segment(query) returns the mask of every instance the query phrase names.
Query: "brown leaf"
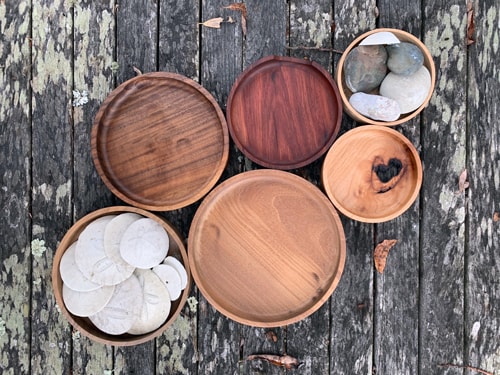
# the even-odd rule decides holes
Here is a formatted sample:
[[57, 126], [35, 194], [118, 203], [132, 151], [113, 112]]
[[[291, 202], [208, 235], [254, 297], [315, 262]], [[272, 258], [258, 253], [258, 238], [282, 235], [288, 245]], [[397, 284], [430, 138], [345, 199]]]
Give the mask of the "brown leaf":
[[278, 339], [276, 333], [274, 331], [270, 330], [265, 332], [265, 335], [267, 339], [275, 343], [276, 343]]
[[494, 222], [498, 222], [500, 220], [500, 216], [499, 212], [494, 212], [493, 216], [493, 220]]
[[265, 354], [253, 354], [255, 355], [250, 355], [245, 359], [250, 360], [263, 360], [280, 367], [284, 367], [287, 369], [299, 368], [302, 364], [299, 360], [291, 356], [287, 355], [277, 356], [279, 355]]
[[467, 46], [472, 44], [475, 43], [474, 35], [475, 33], [474, 14], [472, 1], [468, 0], [467, 3], [467, 31], [466, 42]]
[[213, 18], [205, 21], [201, 23], [200, 24], [206, 27], [213, 28], [220, 28], [221, 23], [224, 21], [222, 17], [216, 17], [218, 18]]
[[463, 193], [469, 186], [469, 183], [467, 179], [467, 171], [466, 169], [460, 174], [459, 179], [459, 193]]
[[241, 12], [241, 22], [242, 32], [244, 36], [246, 36], [247, 30], [247, 25], [246, 20], [247, 16], [247, 12], [245, 3], [233, 3], [229, 5], [222, 8], [227, 9], [238, 11]]
[[386, 260], [390, 249], [396, 244], [397, 240], [395, 238], [390, 240], [385, 240], [377, 245], [374, 251], [374, 261], [376, 270], [380, 273], [383, 273], [384, 269], [386, 265]]

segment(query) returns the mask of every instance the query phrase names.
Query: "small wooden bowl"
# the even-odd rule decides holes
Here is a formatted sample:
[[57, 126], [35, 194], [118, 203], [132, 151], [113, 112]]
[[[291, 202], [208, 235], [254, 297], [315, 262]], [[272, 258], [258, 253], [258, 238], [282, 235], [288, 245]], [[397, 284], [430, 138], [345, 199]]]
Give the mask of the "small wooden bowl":
[[328, 199], [316, 186], [293, 174], [277, 170], [260, 169], [242, 173], [227, 180], [218, 186], [204, 199], [193, 220], [188, 237], [189, 259], [194, 280], [206, 299], [219, 311], [231, 319], [247, 325], [263, 327], [282, 326], [296, 322], [315, 312], [331, 295], [339, 282], [344, 266], [346, 254], [345, 238], [342, 225], [336, 210]]
[[226, 166], [229, 150], [229, 135], [225, 118], [215, 99], [200, 85], [188, 78], [174, 73], [157, 72], [140, 75], [123, 83], [108, 96], [101, 106], [95, 118], [91, 139], [93, 161], [100, 176], [111, 191], [122, 200], [132, 205], [154, 211], [168, 211], [184, 207], [200, 199], [216, 184]]
[[[164, 219], [139, 208], [124, 206], [113, 206], [115, 207], [104, 208], [93, 212], [85, 216], [76, 222], [68, 231], [63, 238], [58, 247], [55, 254], [52, 269], [52, 283], [55, 297], [57, 303], [64, 315], [74, 328], [91, 339], [98, 342], [115, 346], [128, 346], [137, 345], [149, 341], [162, 334], [172, 323], [179, 315], [184, 305], [189, 294], [191, 283], [191, 276], [187, 254], [182, 237], [174, 227]], [[116, 215], [127, 212], [132, 212], [152, 219], [161, 224], [167, 232], [169, 236], [169, 254], [178, 259], [185, 267], [188, 277], [188, 282], [187, 287], [183, 290], [181, 295], [176, 301], [172, 301], [171, 310], [167, 320], [156, 330], [146, 334], [140, 335], [122, 334], [124, 335], [110, 335], [103, 332], [96, 328], [88, 318], [80, 317], [71, 314], [67, 309], [62, 298], [62, 294], [63, 282], [61, 278], [59, 269], [62, 256], [69, 246], [75, 242], [85, 227], [96, 219], [103, 216], [110, 215]]]
[[352, 129], [338, 138], [326, 156], [322, 169], [322, 180], [325, 191], [338, 210], [350, 218], [363, 222], [376, 223], [388, 221], [400, 215], [412, 205], [418, 195], [422, 181], [422, 165], [417, 151], [410, 141], [400, 133], [388, 127], [373, 125], [367, 125]]
[[324, 154], [332, 144], [339, 131], [342, 117], [342, 106], [338, 89], [330, 74], [317, 63], [292, 57], [268, 56], [257, 61], [247, 68], [238, 78], [232, 88], [228, 99], [227, 119], [231, 135], [238, 148], [250, 159], [261, 166], [285, 170], [302, 167], [312, 162]]
[[[388, 126], [395, 126], [403, 123], [417, 116], [428, 104], [434, 90], [436, 77], [435, 65], [431, 54], [425, 45], [415, 36], [407, 32], [398, 29], [384, 28], [372, 30], [361, 35], [354, 40], [346, 49], [343, 53], [337, 65], [335, 78], [338, 85], [345, 112], [356, 121], [365, 124], [370, 124]], [[409, 42], [414, 44], [420, 48], [424, 56], [424, 66], [428, 69], [431, 76], [431, 88], [424, 102], [417, 109], [412, 112], [404, 114], [397, 120], [389, 122], [374, 120], [362, 115], [353, 108], [349, 101], [352, 93], [345, 83], [344, 74], [344, 64], [346, 58], [353, 48], [357, 47], [360, 42], [372, 33], [385, 32], [392, 32], [402, 42]]]

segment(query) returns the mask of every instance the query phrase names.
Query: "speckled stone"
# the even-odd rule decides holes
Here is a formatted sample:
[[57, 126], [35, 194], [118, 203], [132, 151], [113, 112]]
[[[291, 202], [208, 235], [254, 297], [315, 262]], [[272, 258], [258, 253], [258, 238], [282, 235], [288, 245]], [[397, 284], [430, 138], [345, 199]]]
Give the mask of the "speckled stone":
[[389, 45], [386, 47], [388, 54], [387, 66], [391, 72], [407, 76], [411, 75], [417, 72], [423, 64], [424, 60], [423, 54], [419, 47], [411, 43], [406, 42], [402, 42], [398, 44]]
[[350, 52], [346, 58], [344, 68], [344, 77], [347, 87], [353, 92], [360, 92], [358, 91], [368, 92], [378, 87], [386, 75], [387, 71], [386, 60], [387, 62], [387, 52], [384, 46], [376, 45], [371, 45], [367, 46], [360, 46], [356, 47]]
[[398, 103], [402, 114], [408, 113], [414, 111], [424, 102], [428, 95], [431, 88], [431, 75], [425, 66], [422, 66], [417, 72], [409, 76], [404, 76], [390, 72], [383, 81], [380, 87], [380, 95], [393, 99]]
[[400, 116], [401, 112], [398, 104], [395, 100], [378, 95], [373, 95], [359, 92], [352, 95], [349, 100], [354, 109], [361, 114], [374, 120], [387, 121], [396, 121]]

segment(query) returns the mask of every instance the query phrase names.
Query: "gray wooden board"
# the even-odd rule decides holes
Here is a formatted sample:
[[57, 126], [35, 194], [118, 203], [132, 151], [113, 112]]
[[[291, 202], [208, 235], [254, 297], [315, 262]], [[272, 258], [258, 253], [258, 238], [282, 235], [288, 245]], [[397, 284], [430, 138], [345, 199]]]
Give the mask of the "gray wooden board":
[[71, 366], [71, 330], [56, 304], [52, 289], [50, 276], [53, 256], [59, 241], [71, 224], [72, 212], [71, 204], [72, 194], [72, 155], [71, 151], [72, 137], [71, 107], [72, 77], [72, 10], [68, 2], [62, 1], [41, 1], [33, 3], [32, 17], [32, 102], [32, 235], [34, 240], [44, 240], [46, 246], [33, 257], [32, 268], [31, 351], [31, 372], [36, 373], [62, 373]]
[[21, 372], [28, 373], [30, 366], [30, 322], [31, 266], [30, 244], [31, 230], [30, 215], [31, 125], [30, 100], [30, 48], [27, 39], [29, 35], [29, 6], [20, 5], [4, 8], [0, 20], [3, 48], [0, 48], [0, 85], [2, 92], [0, 103], [0, 171], [1, 181], [0, 206], [2, 210], [2, 220], [0, 220], [0, 237], [2, 241], [0, 248], [0, 282], [2, 289], [0, 301], [0, 373], [11, 375]]
[[486, 1], [475, 4], [474, 10], [476, 23], [474, 37], [475, 43], [469, 46], [469, 78], [467, 127], [468, 131], [468, 160], [467, 164], [470, 187], [464, 194], [468, 197], [468, 253], [466, 259], [467, 270], [466, 281], [466, 320], [465, 324], [466, 352], [466, 363], [497, 375], [500, 368], [500, 206], [500, 127], [498, 121], [500, 110], [497, 94], [500, 90], [499, 75], [500, 71], [497, 63], [500, 59], [497, 47], [500, 7], [497, 1]]
[[435, 92], [428, 107], [421, 115], [425, 124], [422, 128], [422, 158], [425, 183], [421, 189], [422, 201], [420, 275], [420, 339], [419, 367], [420, 373], [433, 374], [456, 373], [456, 369], [440, 369], [439, 364], [453, 362], [463, 363], [464, 343], [464, 267], [465, 245], [465, 200], [463, 194], [458, 194], [458, 177], [465, 168], [466, 154], [466, 108], [464, 104], [466, 100], [466, 48], [465, 44], [466, 16], [465, 1], [424, 1], [423, 41], [429, 49], [435, 61], [437, 72]]

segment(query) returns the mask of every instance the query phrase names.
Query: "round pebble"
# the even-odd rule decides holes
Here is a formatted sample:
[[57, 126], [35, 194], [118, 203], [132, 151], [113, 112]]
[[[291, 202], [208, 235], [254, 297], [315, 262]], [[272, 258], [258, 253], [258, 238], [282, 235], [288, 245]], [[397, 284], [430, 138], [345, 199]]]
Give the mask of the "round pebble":
[[353, 92], [360, 92], [358, 91], [368, 92], [378, 87], [386, 75], [387, 71], [386, 60], [387, 62], [387, 52], [384, 46], [376, 45], [370, 45], [368, 46], [359, 46], [353, 49], [346, 57], [344, 67], [344, 80], [349, 89]]
[[400, 117], [401, 113], [398, 103], [394, 100], [389, 98], [378, 95], [373, 95], [362, 93], [355, 93], [350, 97], [349, 102], [356, 111], [365, 116], [375, 120], [386, 121], [395, 121]]
[[402, 43], [391, 45], [386, 47], [388, 54], [387, 66], [391, 72], [402, 75], [409, 76], [417, 72], [423, 64], [424, 60], [424, 56], [419, 47], [411, 43], [405, 42], [400, 42]]
[[92, 281], [83, 275], [80, 269], [77, 265], [75, 259], [76, 242], [70, 245], [63, 255], [61, 259], [59, 268], [61, 277], [64, 283], [71, 289], [75, 291], [85, 292], [95, 290], [101, 287], [101, 285]]
[[84, 317], [88, 317], [101, 311], [105, 307], [112, 297], [115, 289], [115, 286], [103, 286], [95, 290], [84, 292], [72, 290], [63, 282], [62, 295], [64, 303], [69, 312], [77, 316]]

